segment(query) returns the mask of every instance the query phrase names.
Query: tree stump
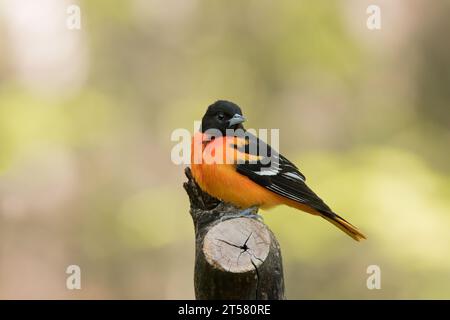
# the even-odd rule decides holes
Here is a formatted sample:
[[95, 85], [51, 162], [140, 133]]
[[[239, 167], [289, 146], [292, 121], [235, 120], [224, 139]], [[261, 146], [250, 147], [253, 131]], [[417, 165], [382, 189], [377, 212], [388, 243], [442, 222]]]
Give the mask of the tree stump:
[[190, 212], [194, 223], [196, 244], [194, 286], [196, 299], [216, 299], [275, 300], [284, 299], [284, 283], [281, 252], [278, 242], [267, 226], [261, 221], [250, 218], [236, 216], [240, 210], [232, 205], [218, 200], [203, 192], [196, 183], [192, 176], [190, 168], [186, 168], [185, 173], [188, 179], [183, 185], [189, 196], [191, 205]]

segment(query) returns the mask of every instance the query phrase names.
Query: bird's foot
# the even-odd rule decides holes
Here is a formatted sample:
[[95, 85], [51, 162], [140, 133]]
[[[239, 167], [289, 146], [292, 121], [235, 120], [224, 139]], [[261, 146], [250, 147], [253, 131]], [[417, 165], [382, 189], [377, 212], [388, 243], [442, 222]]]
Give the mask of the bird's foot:
[[238, 218], [249, 218], [257, 220], [262, 222], [263, 221], [263, 217], [261, 215], [257, 214], [259, 207], [255, 206], [253, 206], [246, 209], [242, 210], [235, 214], [228, 215], [224, 215], [220, 220], [221, 220], [221, 222], [231, 219]]

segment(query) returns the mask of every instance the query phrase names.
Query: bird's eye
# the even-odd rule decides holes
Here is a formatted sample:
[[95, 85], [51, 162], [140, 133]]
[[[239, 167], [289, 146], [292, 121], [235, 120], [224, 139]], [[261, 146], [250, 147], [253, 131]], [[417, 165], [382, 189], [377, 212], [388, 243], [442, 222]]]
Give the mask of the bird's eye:
[[219, 120], [223, 120], [225, 117], [224, 113], [220, 112], [221, 113], [218, 113], [217, 117]]

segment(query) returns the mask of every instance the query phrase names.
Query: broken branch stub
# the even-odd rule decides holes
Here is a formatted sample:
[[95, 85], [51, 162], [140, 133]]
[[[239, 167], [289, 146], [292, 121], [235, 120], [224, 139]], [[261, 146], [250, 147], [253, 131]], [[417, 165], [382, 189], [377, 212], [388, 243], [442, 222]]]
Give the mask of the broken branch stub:
[[194, 181], [189, 168], [185, 172], [188, 179], [184, 186], [189, 196], [191, 204], [190, 212], [194, 222], [196, 239], [195, 271], [194, 280], [195, 294], [197, 299], [256, 299], [260, 300], [273, 299], [284, 299], [284, 284], [281, 253], [279, 245], [273, 234], [264, 223], [258, 220], [245, 217], [236, 217], [240, 210], [232, 205], [220, 201], [203, 192]]

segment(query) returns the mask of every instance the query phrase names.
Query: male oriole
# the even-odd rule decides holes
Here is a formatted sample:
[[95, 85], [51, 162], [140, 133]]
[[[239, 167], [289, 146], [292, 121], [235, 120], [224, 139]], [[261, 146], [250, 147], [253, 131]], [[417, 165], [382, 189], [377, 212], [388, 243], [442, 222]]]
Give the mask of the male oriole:
[[206, 112], [202, 119], [201, 130], [195, 134], [192, 143], [191, 160], [191, 169], [194, 178], [202, 190], [215, 197], [243, 209], [257, 207], [265, 209], [278, 205], [284, 204], [323, 218], [330, 222], [354, 239], [359, 241], [366, 238], [359, 230], [334, 212], [305, 184], [306, 178], [293, 163], [261, 140], [244, 129], [243, 123], [245, 119], [239, 106], [231, 102], [220, 100], [208, 107]]

